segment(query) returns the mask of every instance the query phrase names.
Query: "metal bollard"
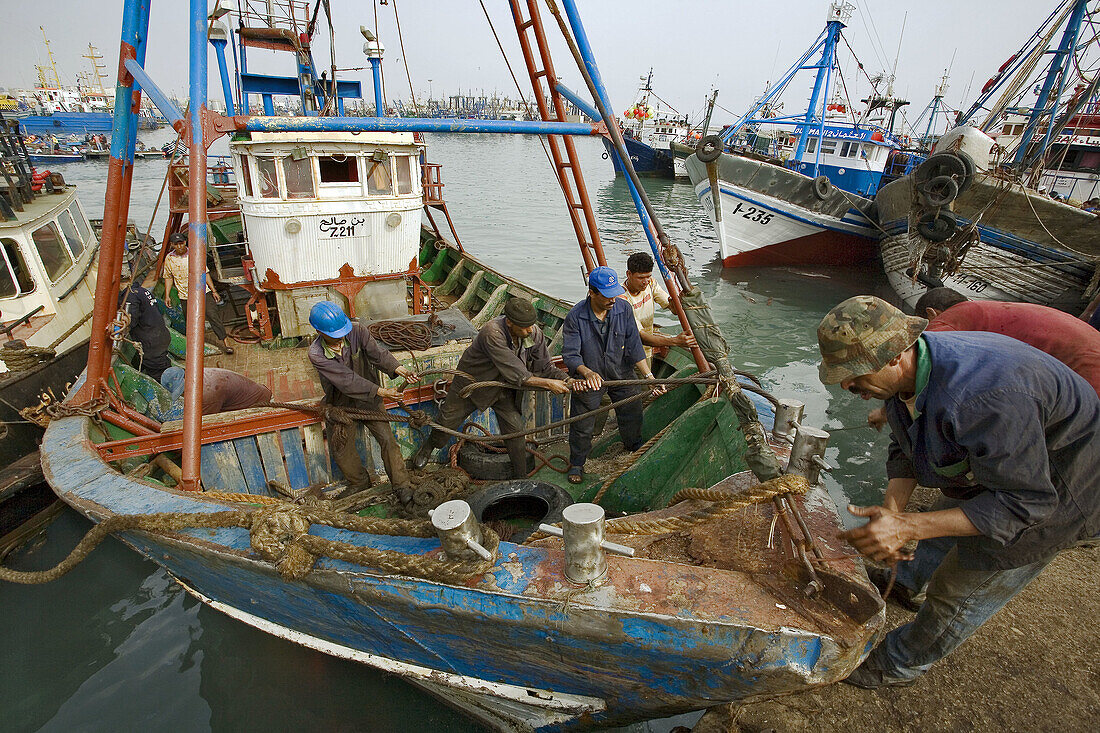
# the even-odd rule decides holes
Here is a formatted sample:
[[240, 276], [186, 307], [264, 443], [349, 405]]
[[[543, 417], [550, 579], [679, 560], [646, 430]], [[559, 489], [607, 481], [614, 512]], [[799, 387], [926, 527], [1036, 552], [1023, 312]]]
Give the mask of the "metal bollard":
[[464, 500], [452, 500], [444, 503], [429, 512], [432, 524], [436, 530], [444, 550], [449, 558], [459, 561], [473, 560], [475, 555], [485, 560], [493, 560], [495, 556], [482, 546], [482, 536], [480, 526], [473, 514], [471, 507]]
[[772, 431], [773, 437], [778, 440], [786, 440], [790, 442], [794, 429], [791, 424], [800, 424], [804, 415], [805, 406], [802, 402], [791, 399], [781, 399], [775, 410], [775, 419]]
[[607, 576], [608, 566], [602, 543], [604, 534], [605, 512], [601, 506], [590, 503], [577, 503], [564, 508], [562, 526], [564, 539], [566, 564], [564, 572], [567, 579], [574, 583], [583, 584], [599, 582]]
[[831, 434], [824, 430], [802, 425], [795, 431], [794, 440], [786, 472], [803, 476], [812, 485], [816, 485], [819, 481], [821, 465], [825, 448]]

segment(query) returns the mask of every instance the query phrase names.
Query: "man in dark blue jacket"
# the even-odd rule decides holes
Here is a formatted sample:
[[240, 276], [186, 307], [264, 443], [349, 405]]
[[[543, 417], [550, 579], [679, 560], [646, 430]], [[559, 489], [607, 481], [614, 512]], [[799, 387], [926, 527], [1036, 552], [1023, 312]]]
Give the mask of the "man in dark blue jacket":
[[154, 298], [147, 289], [132, 283], [132, 276], [129, 266], [124, 263], [120, 275], [120, 286], [119, 305], [125, 310], [129, 328], [128, 332], [130, 339], [141, 346], [140, 370], [158, 381], [163, 373], [171, 364], [168, 355], [171, 337], [163, 316], [157, 306]]
[[[998, 334], [970, 332], [922, 333], [927, 323], [869, 295], [845, 300], [826, 315], [818, 329], [822, 382], [839, 385], [865, 398], [885, 399], [892, 440], [887, 468], [889, 482], [882, 506], [848, 508], [854, 514], [871, 518], [867, 524], [842, 534], [864, 555], [882, 563], [901, 562], [899, 570], [926, 579], [926, 598], [913, 621], [891, 632], [847, 681], [865, 688], [910, 684], [936, 661], [953, 651], [1041, 571], [1059, 551], [1100, 534], [1100, 397], [1085, 380], [1055, 358], [1023, 343]], [[931, 512], [908, 513], [903, 510], [917, 484], [941, 489], [945, 497]], [[915, 557], [905, 554], [902, 548], [910, 540], [920, 540]]]
[[[639, 390], [635, 387], [623, 386], [605, 387], [603, 380], [635, 379], [635, 367], [649, 379], [653, 379], [630, 303], [618, 298], [625, 291], [611, 267], [597, 267], [588, 275], [589, 296], [572, 308], [564, 321], [562, 358], [570, 375], [582, 380], [583, 384], [574, 383], [571, 401], [571, 415], [576, 416], [596, 410], [605, 391], [614, 402], [636, 395]], [[590, 450], [596, 415], [571, 423], [569, 435], [570, 457], [569, 482], [581, 484], [584, 474], [583, 467]], [[629, 451], [637, 450], [642, 444], [642, 405], [640, 399], [615, 409], [618, 427], [625, 448]]]

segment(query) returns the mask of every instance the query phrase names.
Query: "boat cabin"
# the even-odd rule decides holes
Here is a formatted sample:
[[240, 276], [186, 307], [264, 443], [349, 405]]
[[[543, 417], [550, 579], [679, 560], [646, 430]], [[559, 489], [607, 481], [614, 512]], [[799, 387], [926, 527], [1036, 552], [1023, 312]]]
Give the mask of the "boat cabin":
[[316, 301], [335, 299], [342, 302], [353, 316], [377, 319], [407, 315], [406, 278], [417, 274], [423, 200], [420, 159], [425, 146], [415, 141], [412, 133], [329, 133], [253, 133], [230, 142], [240, 209], [254, 266], [253, 275], [262, 289], [275, 291], [283, 336], [312, 334], [305, 316]]
[[[891, 150], [897, 147], [882, 131], [871, 128], [853, 128], [850, 124], [845, 126], [825, 126], [819, 152], [817, 129], [811, 127], [805, 150], [799, 161], [791, 166], [794, 170], [809, 176], [817, 160], [819, 175], [826, 175], [833, 184], [846, 191], [863, 196], [874, 196]], [[797, 131], [787, 139], [792, 155], [798, 143]]]
[[[30, 345], [47, 346], [90, 312], [95, 288], [95, 264], [98, 240], [76, 196], [76, 187], [67, 186], [60, 180], [53, 193], [40, 194], [14, 212], [15, 219], [0, 222], [0, 322], [6, 328], [16, 324], [3, 340], [22, 339]], [[56, 347], [59, 353], [87, 338], [90, 327], [86, 326], [77, 330]]]

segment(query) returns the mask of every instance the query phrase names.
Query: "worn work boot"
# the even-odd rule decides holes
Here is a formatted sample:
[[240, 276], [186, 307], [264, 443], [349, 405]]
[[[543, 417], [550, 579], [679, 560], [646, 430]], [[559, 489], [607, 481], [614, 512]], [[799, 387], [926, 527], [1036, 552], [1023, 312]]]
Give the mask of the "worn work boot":
[[432, 444], [430, 438], [422, 443], [415, 454], [409, 460], [410, 467], [415, 470], [421, 470], [427, 465], [431, 458], [435, 448]]
[[404, 486], [396, 488], [396, 494], [399, 501], [403, 506], [407, 507], [412, 504], [414, 496], [412, 488], [409, 486]]
[[910, 679], [902, 679], [886, 676], [883, 671], [868, 665], [867, 661], [860, 665], [842, 682], [864, 689], [875, 689], [883, 687], [906, 687], [914, 684], [918, 678]]

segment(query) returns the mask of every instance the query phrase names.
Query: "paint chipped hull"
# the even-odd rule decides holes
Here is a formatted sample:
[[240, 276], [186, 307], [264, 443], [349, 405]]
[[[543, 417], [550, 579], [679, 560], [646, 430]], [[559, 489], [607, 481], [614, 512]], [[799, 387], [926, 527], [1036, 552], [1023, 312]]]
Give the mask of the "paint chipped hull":
[[[695, 710], [730, 701], [791, 692], [843, 679], [869, 651], [884, 621], [882, 605], [856, 560], [841, 559], [829, 575], [826, 597], [807, 603], [789, 558], [767, 545], [770, 506], [760, 506], [753, 528], [741, 528], [742, 536], [753, 537], [752, 573], [726, 558], [708, 567], [648, 558], [610, 558], [607, 583], [595, 589], [576, 588], [563, 579], [564, 554], [554, 539], [531, 545], [501, 544], [500, 557], [491, 571], [460, 586], [383, 573], [324, 557], [303, 581], [287, 581], [252, 553], [248, 533], [240, 529], [195, 530], [164, 536], [135, 532], [122, 539], [171, 573], [204, 602], [242, 621], [289, 640], [394, 673], [452, 698], [452, 704], [499, 718], [499, 728], [547, 730], [625, 723]], [[48, 480], [64, 501], [97, 522], [113, 514], [223, 511], [231, 507], [198, 495], [164, 489], [119, 474], [100, 458], [88, 436], [88, 423], [81, 417], [52, 422], [43, 445], [43, 467]], [[356, 544], [426, 556], [440, 553], [438, 540], [361, 534], [314, 525], [312, 533]], [[841, 528], [832, 502], [818, 491], [800, 501], [827, 557], [845, 554], [836, 535]], [[616, 536], [645, 549], [654, 537]], [[731, 488], [751, 484], [751, 478], [731, 477]], [[691, 510], [689, 501], [656, 515]]]

